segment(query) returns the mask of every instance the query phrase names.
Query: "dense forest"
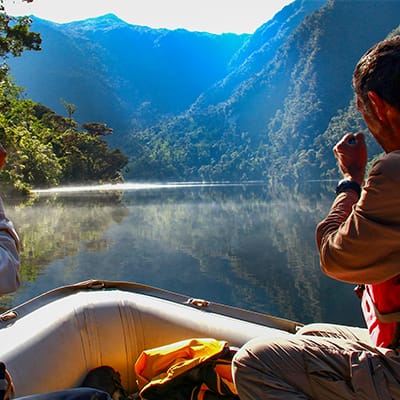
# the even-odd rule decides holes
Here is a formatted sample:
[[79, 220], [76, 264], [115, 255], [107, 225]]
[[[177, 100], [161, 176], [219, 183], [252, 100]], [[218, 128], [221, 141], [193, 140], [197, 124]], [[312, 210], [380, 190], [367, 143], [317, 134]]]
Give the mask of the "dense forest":
[[[17, 82], [26, 89], [27, 96], [60, 112], [60, 97], [77, 105], [76, 117], [81, 123], [90, 120], [101, 120], [114, 128], [114, 135], [104, 138], [110, 146], [121, 148], [130, 160], [124, 175], [128, 180], [185, 180], [230, 181], [261, 180], [287, 182], [318, 179], [335, 178], [339, 175], [331, 150], [333, 145], [344, 133], [366, 130], [355, 108], [351, 80], [354, 67], [361, 55], [373, 44], [396, 32], [400, 19], [400, 2], [380, 0], [362, 1], [324, 0], [295, 0], [251, 35], [218, 35], [180, 30], [152, 29], [130, 25], [112, 15], [66, 24], [57, 24], [33, 18], [33, 27], [43, 37], [42, 52], [25, 52], [23, 56], [10, 61], [11, 71]], [[377, 155], [380, 150], [369, 138], [370, 158]]]
[[[121, 171], [127, 163], [127, 158], [119, 149], [111, 150], [102, 135], [109, 134], [113, 131], [102, 123], [88, 123], [82, 125], [82, 129], [78, 128], [78, 123], [70, 117], [66, 118], [59, 115], [43, 105], [21, 97], [21, 89], [5, 76], [0, 87], [0, 141], [6, 149], [8, 156], [8, 161], [5, 168], [0, 174], [0, 179], [3, 186], [20, 193], [28, 193], [32, 187], [47, 187], [52, 185], [78, 183], [94, 183], [116, 181], [122, 181]], [[71, 104], [65, 104], [71, 109]]]

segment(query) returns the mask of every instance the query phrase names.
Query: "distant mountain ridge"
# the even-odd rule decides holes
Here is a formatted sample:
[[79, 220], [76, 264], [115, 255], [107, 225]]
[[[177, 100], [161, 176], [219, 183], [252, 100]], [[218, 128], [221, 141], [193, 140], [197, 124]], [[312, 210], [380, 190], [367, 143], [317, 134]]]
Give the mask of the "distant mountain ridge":
[[127, 127], [130, 119], [145, 113], [144, 121], [149, 118], [157, 120], [159, 114], [177, 113], [186, 109], [202, 91], [225, 75], [232, 55], [240, 48], [248, 36], [231, 34], [217, 35], [182, 30], [153, 29], [129, 24], [121, 20], [114, 15], [109, 14], [101, 17], [63, 24], [54, 23], [33, 17], [32, 30], [40, 32], [43, 40], [42, 52], [26, 53], [19, 59], [10, 60], [12, 72], [18, 83], [26, 89], [29, 96], [59, 112], [63, 111], [60, 102], [60, 97], [77, 106], [76, 118], [84, 122], [88, 120], [99, 120], [104, 121], [117, 128]]
[[227, 95], [232, 96], [232, 92], [241, 90], [239, 87], [244, 85], [247, 79], [251, 79], [266, 67], [276, 54], [277, 49], [282, 46], [290, 35], [305, 18], [326, 3], [327, 0], [313, 0], [311, 1], [296, 1], [288, 5], [271, 20], [267, 22], [257, 29], [255, 33], [248, 38], [240, 49], [235, 54], [230, 62], [230, 72], [210, 90], [199, 98], [197, 102], [199, 107], [204, 107], [205, 104], [213, 104], [226, 100]]
[[116, 130], [110, 141], [131, 156], [128, 179], [179, 179], [232, 180], [265, 179], [289, 182], [338, 176], [330, 146], [348, 129], [365, 129], [354, 109], [351, 78], [355, 63], [370, 46], [396, 30], [400, 20], [400, 2], [381, 0], [359, 1], [329, 0], [295, 0], [251, 35], [216, 35], [179, 30], [175, 31], [161, 30], [132, 26], [111, 15], [62, 25], [36, 19], [32, 29], [41, 31], [44, 41], [41, 53], [29, 53], [11, 62], [12, 72], [19, 84], [26, 88], [28, 96], [60, 111], [59, 97], [77, 105], [77, 119], [83, 122], [94, 120], [105, 122]]

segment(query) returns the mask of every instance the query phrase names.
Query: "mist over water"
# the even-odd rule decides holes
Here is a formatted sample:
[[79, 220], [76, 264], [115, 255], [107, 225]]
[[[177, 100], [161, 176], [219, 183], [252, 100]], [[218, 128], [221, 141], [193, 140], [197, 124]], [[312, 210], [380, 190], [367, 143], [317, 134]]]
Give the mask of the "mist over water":
[[36, 192], [35, 196], [25, 203], [15, 204], [5, 201], [7, 213], [14, 223], [22, 239], [22, 286], [15, 294], [3, 297], [0, 306], [4, 310], [52, 288], [89, 279], [125, 280], [150, 285], [196, 297], [292, 319], [306, 323], [317, 321], [362, 325], [358, 301], [352, 292], [352, 286], [332, 280], [321, 274], [314, 236], [315, 226], [329, 210], [334, 195], [314, 182], [301, 192], [288, 188], [274, 188], [255, 182], [244, 185], [226, 183], [212, 184], [194, 183], [150, 184], [130, 184], [95, 187], [63, 188]]

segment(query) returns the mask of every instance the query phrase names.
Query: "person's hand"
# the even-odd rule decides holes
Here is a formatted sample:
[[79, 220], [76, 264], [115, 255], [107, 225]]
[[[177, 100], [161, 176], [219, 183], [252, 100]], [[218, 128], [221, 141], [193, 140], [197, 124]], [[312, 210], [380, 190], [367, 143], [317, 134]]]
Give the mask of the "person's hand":
[[364, 178], [367, 159], [367, 149], [363, 132], [355, 134], [347, 134], [337, 143], [333, 150], [335, 156], [337, 160], [339, 168], [344, 178], [354, 181], [362, 185]]

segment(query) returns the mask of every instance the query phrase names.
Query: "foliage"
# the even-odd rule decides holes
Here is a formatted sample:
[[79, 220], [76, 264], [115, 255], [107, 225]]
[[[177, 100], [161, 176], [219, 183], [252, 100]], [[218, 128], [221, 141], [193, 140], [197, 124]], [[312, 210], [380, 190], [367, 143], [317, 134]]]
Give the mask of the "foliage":
[[75, 104], [69, 103], [65, 100], [64, 99], [60, 99], [60, 101], [65, 107], [68, 114], [68, 116], [71, 120], [73, 114], [75, 113], [77, 108]]
[[[28, 17], [13, 17], [7, 14], [3, 4], [3, 0], [0, 0], [0, 56], [4, 61], [10, 54], [14, 57], [20, 56], [25, 50], [41, 50], [41, 38], [39, 33], [29, 31], [33, 21]], [[8, 73], [8, 65], [4, 62], [2, 63], [0, 71], [0, 80]], [[22, 0], [26, 2], [31, 2], [34, 0]]]
[[113, 129], [108, 127], [105, 123], [92, 122], [90, 123], [86, 123], [82, 124], [82, 128], [86, 130], [89, 134], [97, 136], [105, 136], [110, 135], [113, 133]]
[[97, 135], [92, 135], [77, 129], [78, 124], [70, 118], [65, 118], [56, 114], [48, 108], [42, 105], [21, 97], [22, 89], [11, 82], [9, 78], [5, 78], [0, 86], [0, 140], [8, 152], [8, 161], [6, 167], [0, 174], [0, 178], [3, 184], [20, 191], [27, 191], [33, 187], [46, 187], [57, 184], [120, 181], [122, 177], [121, 172], [127, 163], [127, 157], [118, 149], [110, 150], [106, 142]]

